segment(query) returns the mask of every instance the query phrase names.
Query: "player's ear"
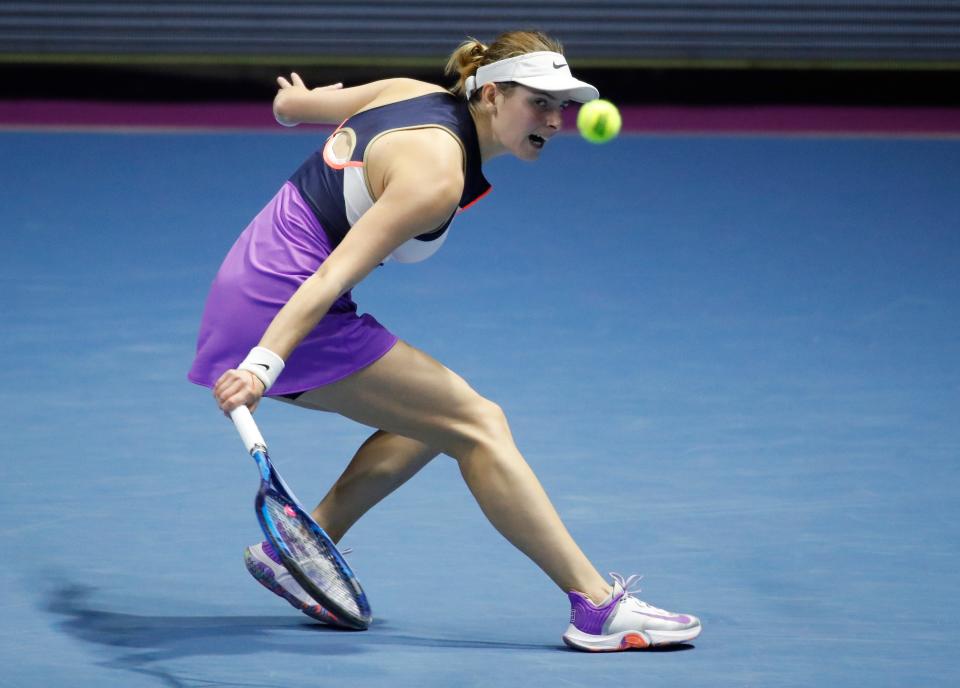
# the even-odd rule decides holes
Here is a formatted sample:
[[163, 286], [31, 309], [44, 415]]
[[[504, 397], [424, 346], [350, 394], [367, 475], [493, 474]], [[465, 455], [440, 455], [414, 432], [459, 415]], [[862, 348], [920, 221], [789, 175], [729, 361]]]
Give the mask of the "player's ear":
[[488, 83], [481, 86], [480, 97], [481, 105], [482, 105], [491, 112], [496, 112], [496, 97], [500, 91], [495, 83]]

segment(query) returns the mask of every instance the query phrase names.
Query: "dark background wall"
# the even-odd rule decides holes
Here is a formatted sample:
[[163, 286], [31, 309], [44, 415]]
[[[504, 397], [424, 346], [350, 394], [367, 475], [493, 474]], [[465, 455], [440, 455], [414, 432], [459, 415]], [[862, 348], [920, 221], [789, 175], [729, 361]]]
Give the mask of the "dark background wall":
[[960, 0], [796, 0], [526, 1], [442, 2], [438, 0], [325, 2], [318, 1], [222, 0], [203, 2], [95, 2], [82, 0], [38, 1], [0, 4], [0, 97], [176, 101], [259, 100], [273, 94], [275, 74], [296, 69], [314, 84], [342, 80], [348, 83], [401, 74], [443, 82], [442, 63], [460, 40], [469, 34], [485, 41], [510, 28], [540, 28], [561, 38], [578, 73], [597, 84], [605, 96], [632, 103], [742, 103], [746, 102], [951, 105], [960, 103]]

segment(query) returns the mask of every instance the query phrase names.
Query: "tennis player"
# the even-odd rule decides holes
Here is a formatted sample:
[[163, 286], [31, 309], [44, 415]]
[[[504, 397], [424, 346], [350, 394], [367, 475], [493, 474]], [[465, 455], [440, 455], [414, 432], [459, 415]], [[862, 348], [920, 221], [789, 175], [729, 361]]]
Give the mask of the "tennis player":
[[[384, 261], [417, 262], [431, 256], [447, 239], [452, 218], [490, 192], [481, 166], [504, 153], [533, 162], [561, 128], [561, 112], [570, 101], [586, 102], [599, 96], [597, 89], [573, 76], [558, 42], [538, 32], [509, 32], [487, 46], [473, 39], [462, 43], [449, 59], [446, 72], [459, 78], [451, 89], [402, 77], [344, 89], [341, 84], [309, 89], [297, 74], [280, 78], [273, 111], [280, 124], [341, 123], [322, 148], [309, 157], [239, 237], [218, 271], [206, 303], [190, 380], [211, 388], [223, 412], [245, 404], [253, 410], [264, 395], [310, 409], [335, 412], [376, 429], [312, 514], [335, 542], [364, 514], [441, 452], [456, 459], [466, 483], [490, 522], [568, 594], [573, 612], [563, 640], [576, 649], [604, 651], [678, 643], [698, 637], [702, 627], [697, 617], [660, 610], [638, 599], [630, 588], [635, 577], [604, 580], [575, 543], [516, 445], [501, 407], [474, 391], [465, 380], [422, 351], [400, 340], [369, 314], [359, 315], [350, 290]], [[294, 581], [266, 542], [246, 550], [247, 569], [264, 585], [309, 615], [322, 620], [322, 610]]]

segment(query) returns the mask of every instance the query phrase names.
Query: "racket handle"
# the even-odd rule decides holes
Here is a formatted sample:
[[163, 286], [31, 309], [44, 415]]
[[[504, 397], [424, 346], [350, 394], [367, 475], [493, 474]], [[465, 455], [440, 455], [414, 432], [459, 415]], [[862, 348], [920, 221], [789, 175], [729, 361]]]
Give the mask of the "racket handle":
[[266, 443], [255, 422], [249, 410], [246, 406], [239, 406], [230, 412], [230, 416], [233, 421], [242, 441], [248, 452], [252, 453], [256, 447], [260, 447], [266, 451]]

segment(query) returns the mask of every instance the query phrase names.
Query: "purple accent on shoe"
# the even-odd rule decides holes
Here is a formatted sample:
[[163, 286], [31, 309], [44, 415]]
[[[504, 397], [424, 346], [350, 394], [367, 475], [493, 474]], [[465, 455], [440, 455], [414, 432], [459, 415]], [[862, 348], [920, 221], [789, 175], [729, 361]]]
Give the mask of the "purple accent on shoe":
[[261, 562], [253, 560], [248, 563], [248, 571], [260, 582], [278, 595], [282, 594], [281, 589], [277, 586], [273, 572], [270, 568]]
[[601, 607], [594, 605], [587, 596], [576, 591], [571, 591], [567, 593], [571, 604], [571, 623], [582, 632], [596, 635], [601, 634], [606, 621], [623, 595], [614, 596], [608, 603]]
[[262, 548], [265, 554], [273, 561], [278, 564], [283, 565], [283, 563], [279, 556], [270, 542], [265, 540], [262, 544]]

